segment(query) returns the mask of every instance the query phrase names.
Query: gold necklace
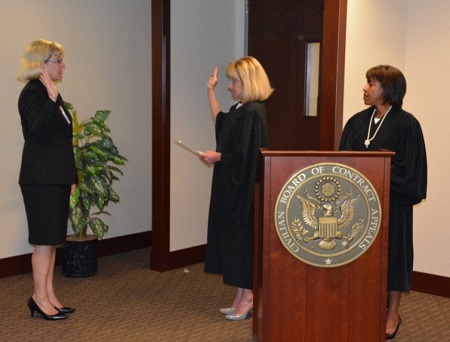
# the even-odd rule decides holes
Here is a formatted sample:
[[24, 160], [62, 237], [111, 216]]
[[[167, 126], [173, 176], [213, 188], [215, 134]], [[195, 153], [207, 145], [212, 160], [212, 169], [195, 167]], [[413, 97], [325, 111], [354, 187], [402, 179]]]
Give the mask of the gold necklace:
[[374, 139], [378, 132], [385, 119], [392, 107], [392, 105], [387, 111], [381, 120], [381, 121], [379, 125], [371, 138], [370, 139], [370, 134], [372, 122], [375, 114], [376, 112], [376, 107], [374, 110], [371, 117], [368, 130], [367, 137], [364, 143], [365, 147], [366, 145], [366, 149], [368, 148], [372, 140]]

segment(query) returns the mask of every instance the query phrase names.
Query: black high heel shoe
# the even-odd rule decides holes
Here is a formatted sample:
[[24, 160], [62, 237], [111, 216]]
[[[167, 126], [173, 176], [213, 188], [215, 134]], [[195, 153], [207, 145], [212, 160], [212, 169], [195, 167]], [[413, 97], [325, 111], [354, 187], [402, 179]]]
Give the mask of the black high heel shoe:
[[386, 340], [396, 339], [395, 338], [397, 333], [401, 324], [402, 324], [402, 320], [399, 314], [399, 319], [395, 330], [394, 332], [390, 334], [386, 334]]
[[44, 319], [49, 320], [58, 320], [67, 319], [68, 317], [67, 315], [58, 311], [58, 313], [53, 315], [49, 315], [42, 311], [36, 303], [32, 297], [30, 297], [27, 304], [29, 308], [31, 313], [31, 317], [34, 317], [34, 313], [35, 311], [41, 315]]
[[54, 306], [56, 310], [58, 310], [59, 313], [66, 314], [70, 314], [76, 311], [76, 309], [75, 308], [67, 307], [57, 308], [59, 307]]

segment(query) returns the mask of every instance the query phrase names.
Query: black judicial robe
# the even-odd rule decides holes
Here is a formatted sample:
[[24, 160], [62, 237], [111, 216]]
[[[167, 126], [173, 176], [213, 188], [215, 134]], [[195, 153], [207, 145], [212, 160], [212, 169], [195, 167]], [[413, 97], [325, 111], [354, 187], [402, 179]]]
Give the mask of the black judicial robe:
[[[371, 142], [368, 148], [364, 145], [367, 135], [371, 117], [375, 108], [371, 107], [354, 115], [345, 125], [339, 147], [340, 150], [363, 151], [376, 151], [382, 149], [389, 149], [397, 154], [392, 158], [391, 169], [391, 183], [389, 233], [388, 276], [388, 290], [408, 292], [411, 288], [412, 281], [413, 259], [413, 206], [426, 198], [427, 182], [427, 163], [424, 139], [420, 124], [413, 115], [399, 108], [392, 108], [386, 117], [375, 137]], [[381, 121], [376, 124], [372, 122], [370, 137], [374, 134]]]
[[249, 289], [253, 289], [253, 244], [254, 184], [258, 165], [259, 149], [267, 146], [267, 127], [265, 113], [265, 104], [261, 102], [252, 102], [243, 105], [238, 108], [237, 104], [231, 107], [229, 113], [220, 112], [216, 119], [216, 151], [221, 153], [221, 161], [214, 163], [208, 225], [207, 250], [204, 271], [211, 273], [223, 274], [223, 283], [234, 286]]

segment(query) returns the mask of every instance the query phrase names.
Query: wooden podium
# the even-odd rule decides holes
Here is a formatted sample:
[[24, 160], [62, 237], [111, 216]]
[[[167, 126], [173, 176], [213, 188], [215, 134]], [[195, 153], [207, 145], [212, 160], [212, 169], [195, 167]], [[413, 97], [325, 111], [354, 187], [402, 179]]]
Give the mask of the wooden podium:
[[[385, 328], [386, 314], [389, 201], [391, 159], [394, 153], [389, 151], [375, 152], [280, 151], [261, 150], [261, 161], [255, 194], [255, 242], [253, 336], [254, 341], [288, 342], [343, 341], [385, 341]], [[369, 248], [348, 263], [332, 267], [322, 267], [301, 260], [283, 244], [276, 220], [275, 212], [280, 204], [280, 198], [292, 188], [288, 186], [283, 190], [289, 180], [300, 170], [323, 164], [344, 165], [344, 168], [336, 167], [336, 170], [348, 168], [365, 176], [377, 194], [380, 207], [380, 222], [378, 231]], [[298, 185], [303, 179], [299, 176], [297, 181], [292, 183]], [[339, 247], [343, 240], [336, 239]], [[356, 183], [362, 177], [355, 176]], [[359, 242], [363, 248], [365, 242]]]

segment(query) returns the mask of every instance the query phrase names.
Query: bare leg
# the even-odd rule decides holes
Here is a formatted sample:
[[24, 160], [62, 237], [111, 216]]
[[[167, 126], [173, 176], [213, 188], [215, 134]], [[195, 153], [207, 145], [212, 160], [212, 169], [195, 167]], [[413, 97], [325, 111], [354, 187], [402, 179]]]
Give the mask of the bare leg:
[[239, 306], [240, 301], [241, 301], [244, 290], [243, 288], [235, 288], [237, 289], [235, 297], [231, 306], [231, 307], [236, 308]]
[[242, 289], [242, 293], [241, 300], [236, 310], [235, 311], [236, 314], [241, 314], [246, 313], [253, 308], [253, 293], [251, 289]]
[[58, 313], [49, 298], [48, 291], [49, 272], [52, 271], [51, 280], [53, 279], [54, 259], [55, 246], [50, 246], [36, 245], [32, 257], [32, 263], [34, 287], [33, 299], [43, 312], [49, 315], [54, 315]]
[[399, 322], [399, 312], [398, 312], [400, 304], [401, 296], [401, 292], [399, 291], [388, 291], [388, 306], [386, 326], [386, 334], [393, 334], [396, 329]]
[[53, 250], [49, 267], [49, 270], [47, 280], [47, 292], [49, 299], [53, 306], [60, 308], [64, 307], [63, 306], [56, 296], [54, 289], [53, 282], [54, 276], [54, 272], [56, 257], [56, 248], [53, 248]]

